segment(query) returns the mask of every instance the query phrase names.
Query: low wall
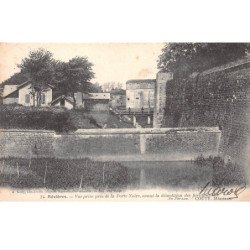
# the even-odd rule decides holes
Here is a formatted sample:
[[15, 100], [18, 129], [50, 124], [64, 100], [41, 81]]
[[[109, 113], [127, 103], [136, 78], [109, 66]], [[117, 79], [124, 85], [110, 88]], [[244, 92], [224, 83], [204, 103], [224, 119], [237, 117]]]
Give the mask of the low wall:
[[99, 160], [134, 161], [151, 161], [188, 160], [193, 158], [202, 153], [204, 156], [217, 154], [220, 140], [221, 134], [217, 127], [211, 128], [202, 128], [186, 128], [134, 129], [95, 129], [79, 130], [74, 133], [66, 134], [57, 134], [53, 131], [23, 130], [4, 130], [0, 131], [0, 153], [1, 157], [36, 157], [81, 158], [88, 157]]
[[39, 156], [42, 157], [53, 157], [54, 153], [53, 144], [55, 136], [55, 132], [46, 130], [0, 130], [0, 157], [22, 157], [26, 158]]

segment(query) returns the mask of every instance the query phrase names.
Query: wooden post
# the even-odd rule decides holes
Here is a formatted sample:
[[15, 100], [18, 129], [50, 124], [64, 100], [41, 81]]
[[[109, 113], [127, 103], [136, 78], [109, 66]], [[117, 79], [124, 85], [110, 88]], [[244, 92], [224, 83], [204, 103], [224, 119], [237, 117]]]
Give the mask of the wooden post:
[[44, 176], [44, 182], [43, 180], [45, 186], [46, 181], [47, 169], [47, 162], [46, 160], [46, 164]]
[[80, 189], [82, 189], [82, 183], [83, 179], [83, 175], [82, 173], [81, 178], [79, 188]]
[[[82, 173], [79, 187], [79, 189], [82, 189], [83, 178], [83, 174]], [[86, 167], [87, 169], [88, 161], [88, 160], [86, 160]], [[84, 172], [84, 167], [83, 170]]]
[[103, 165], [102, 178], [103, 184], [104, 186], [105, 180], [105, 162]]
[[31, 166], [31, 157], [29, 163], [29, 169]]
[[17, 175], [19, 179], [19, 170], [18, 161], [16, 165], [17, 171]]
[[5, 162], [5, 160], [3, 160], [1, 171], [2, 174], [3, 172]]

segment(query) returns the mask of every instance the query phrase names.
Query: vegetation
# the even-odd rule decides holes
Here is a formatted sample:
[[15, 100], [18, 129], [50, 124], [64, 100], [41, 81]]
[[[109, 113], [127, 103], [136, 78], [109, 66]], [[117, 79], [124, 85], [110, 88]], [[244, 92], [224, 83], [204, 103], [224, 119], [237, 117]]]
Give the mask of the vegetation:
[[40, 50], [30, 52], [28, 57], [24, 58], [21, 63], [17, 66], [21, 69], [21, 73], [22, 73], [29, 76], [29, 80], [31, 80], [31, 90], [30, 92], [33, 98], [33, 106], [37, 106], [40, 107], [41, 105], [42, 98], [41, 97], [43, 92], [45, 92], [48, 88], [47, 84], [51, 84], [53, 79], [55, 62], [54, 62], [52, 53], [43, 49], [38, 49]]
[[62, 94], [71, 96], [74, 100], [75, 105], [75, 101], [73, 93], [78, 91], [85, 92], [89, 92], [93, 90], [97, 90], [99, 87], [89, 82], [94, 77], [94, 73], [92, 69], [93, 64], [89, 62], [86, 57], [75, 57], [71, 59], [67, 62], [58, 61], [53, 58], [53, 54], [49, 51], [40, 48], [40, 49], [32, 51], [29, 53], [28, 57], [24, 58], [18, 66], [20, 68], [20, 72], [16, 73], [8, 79], [3, 82], [3, 84], [20, 84], [28, 80], [32, 81], [31, 82], [31, 90], [30, 92], [33, 97], [33, 106], [41, 107], [41, 99], [42, 93], [47, 91], [48, 87], [48, 84], [53, 86], [56, 88], [52, 91], [55, 92], [57, 96]]
[[[219, 111], [213, 109], [213, 102], [219, 98], [231, 101], [235, 101], [236, 92], [246, 93], [247, 81], [243, 76], [237, 78], [237, 84], [235, 84], [235, 79], [229, 73], [219, 72], [204, 76], [199, 74], [205, 70], [210, 69], [245, 57], [249, 49], [249, 45], [244, 43], [172, 43], [165, 46], [159, 58], [158, 67], [163, 70], [173, 72], [173, 79], [167, 84], [166, 91], [165, 122], [165, 126], [172, 126], [176, 127], [181, 126], [184, 120], [192, 120], [192, 112], [201, 112], [197, 115], [203, 118], [207, 123], [204, 113], [213, 111], [215, 114]], [[220, 124], [220, 122], [212, 119], [208, 119], [211, 126]], [[205, 123], [199, 123], [196, 118], [196, 124], [190, 126], [203, 126]], [[183, 113], [187, 114], [183, 121]]]
[[0, 160], [1, 171], [0, 176], [0, 186], [9, 186], [15, 188], [36, 188], [59, 189], [70, 189], [98, 190], [111, 189], [115, 191], [119, 191], [127, 186], [128, 182], [127, 168], [116, 162], [105, 162], [93, 161], [87, 158], [81, 159], [73, 159], [39, 158], [26, 159], [18, 158], [6, 158]]
[[166, 44], [162, 51], [162, 53], [159, 57], [158, 64], [158, 68], [164, 70], [168, 71], [173, 73], [174, 79], [181, 79], [185, 78], [194, 72], [199, 72], [227, 63], [246, 56], [250, 46], [246, 43], [169, 43], [171, 44]]
[[205, 168], [210, 167], [213, 171], [213, 175], [212, 182], [213, 186], [217, 187], [218, 186], [222, 186], [239, 185], [245, 183], [244, 172], [244, 168], [240, 165], [236, 163], [234, 163], [229, 160], [225, 163], [224, 159], [219, 156], [214, 156], [216, 157], [209, 156], [208, 158], [204, 158], [203, 155], [201, 155], [194, 160], [195, 164], [201, 168]]
[[48, 108], [41, 107], [41, 108], [26, 107], [19, 105], [0, 105], [0, 127], [8, 129], [37, 129], [54, 130], [58, 132], [65, 132], [72, 131], [76, 130], [76, 128], [72, 121], [69, 111], [65, 109], [52, 107]]
[[94, 76], [92, 69], [93, 64], [88, 61], [87, 58], [83, 57], [76, 57], [66, 62], [58, 62], [56, 63], [55, 72], [55, 78], [56, 86], [62, 94], [73, 97], [74, 103], [74, 107], [75, 109], [76, 102], [75, 98], [74, 93], [79, 91], [82, 92], [91, 92], [92, 88], [94, 88], [93, 84], [89, 82]]

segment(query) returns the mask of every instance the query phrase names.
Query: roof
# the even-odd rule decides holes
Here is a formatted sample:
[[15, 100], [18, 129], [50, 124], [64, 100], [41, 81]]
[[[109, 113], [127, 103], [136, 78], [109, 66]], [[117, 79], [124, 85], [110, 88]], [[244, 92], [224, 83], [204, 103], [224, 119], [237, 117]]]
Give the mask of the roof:
[[72, 97], [64, 96], [66, 95], [62, 95], [56, 98], [57, 99], [52, 100], [51, 104], [50, 102], [51, 105], [54, 104], [63, 99], [66, 100], [72, 104], [74, 104], [73, 98]]
[[86, 95], [85, 95], [83, 99], [86, 100], [91, 100], [89, 99], [94, 100], [109, 100], [110, 98], [110, 93], [103, 92], [105, 93], [89, 93]]
[[[14, 90], [10, 93], [4, 97], [3, 98], [11, 97], [15, 97], [12, 95], [15, 95], [16, 91], [18, 94], [19, 89], [20, 89], [26, 86], [31, 83], [31, 80], [28, 80], [23, 83], [19, 85], [18, 86], [16, 90]], [[53, 89], [55, 87], [49, 84], [44, 84], [46, 85]], [[4, 85], [8, 85], [10, 84], [6, 84]]]
[[131, 83], [155, 83], [156, 81], [156, 79], [130, 79], [132, 80], [128, 80], [126, 83], [126, 84]]
[[110, 92], [111, 95], [125, 95], [126, 94], [126, 90], [122, 89], [112, 89]]
[[[31, 83], [31, 80], [29, 80], [23, 83], [18, 86], [18, 89], [20, 89], [26, 86]], [[53, 89], [55, 87], [49, 84], [45, 83], [44, 85], [46, 85]]]
[[3, 99], [8, 98], [18, 98], [18, 89], [17, 89], [12, 92], [3, 97]]

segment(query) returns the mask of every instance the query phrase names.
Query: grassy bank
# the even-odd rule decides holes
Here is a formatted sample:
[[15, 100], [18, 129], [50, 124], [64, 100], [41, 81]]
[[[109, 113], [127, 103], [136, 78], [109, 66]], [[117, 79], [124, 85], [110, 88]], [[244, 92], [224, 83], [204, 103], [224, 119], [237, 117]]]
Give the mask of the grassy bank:
[[89, 159], [72, 159], [36, 158], [29, 159], [15, 158], [10, 158], [0, 159], [0, 187], [25, 188], [45, 188], [55, 190], [96, 190], [101, 191], [105, 190], [116, 191], [121, 191], [130, 188], [152, 188], [157, 187], [175, 189], [199, 189], [209, 182], [215, 187], [220, 186], [240, 185], [245, 182], [244, 176], [245, 176], [243, 168], [236, 164], [229, 162], [225, 163], [220, 157], [214, 157], [204, 158], [201, 156], [192, 162], [126, 162], [122, 163], [93, 161]]
[[127, 169], [120, 164], [115, 162], [104, 162], [92, 161], [88, 159], [80, 159], [68, 160], [49, 158], [34, 158], [30, 159], [12, 158], [0, 159], [0, 184], [1, 186], [17, 188], [38, 188], [59, 189], [90, 189], [98, 190], [107, 189], [120, 190], [128, 185], [128, 180]]

